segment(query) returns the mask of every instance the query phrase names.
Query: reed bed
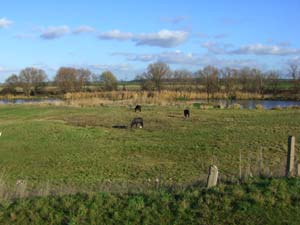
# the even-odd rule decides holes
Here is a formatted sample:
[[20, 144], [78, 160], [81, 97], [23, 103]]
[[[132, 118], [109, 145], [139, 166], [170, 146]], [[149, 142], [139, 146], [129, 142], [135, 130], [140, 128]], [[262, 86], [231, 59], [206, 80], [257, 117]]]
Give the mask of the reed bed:
[[[204, 99], [208, 99], [207, 93], [203, 92], [198, 92], [176, 91], [170, 91], [167, 90], [159, 92], [135, 91], [123, 91], [101, 92], [86, 92], [68, 93], [64, 95], [64, 99], [68, 101], [83, 99], [92, 99], [92, 100], [96, 99], [116, 101], [125, 100], [130, 100], [134, 103], [153, 104], [163, 105], [170, 102], [195, 100]], [[242, 100], [253, 99], [262, 99], [262, 95], [258, 94], [240, 92], [236, 92], [236, 99]], [[213, 98], [210, 96], [211, 99], [227, 99], [230, 97], [225, 93], [220, 92], [214, 94]]]

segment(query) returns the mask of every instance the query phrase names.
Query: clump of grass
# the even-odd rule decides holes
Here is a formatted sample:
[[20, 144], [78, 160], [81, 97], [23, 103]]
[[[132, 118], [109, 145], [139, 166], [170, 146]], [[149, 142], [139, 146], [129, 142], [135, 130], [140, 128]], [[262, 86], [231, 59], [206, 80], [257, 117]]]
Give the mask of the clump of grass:
[[235, 103], [230, 105], [227, 107], [230, 109], [242, 109], [242, 105], [238, 104], [239, 103]]
[[264, 110], [264, 106], [260, 104], [256, 104], [255, 107], [255, 109], [260, 110]]

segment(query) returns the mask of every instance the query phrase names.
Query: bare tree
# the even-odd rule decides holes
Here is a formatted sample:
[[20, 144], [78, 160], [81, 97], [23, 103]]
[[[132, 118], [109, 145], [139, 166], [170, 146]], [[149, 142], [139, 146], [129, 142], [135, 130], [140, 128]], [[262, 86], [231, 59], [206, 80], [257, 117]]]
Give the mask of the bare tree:
[[256, 92], [256, 93], [263, 94], [264, 94], [265, 84], [264, 85], [265, 81], [265, 77], [264, 73], [263, 73], [258, 69], [253, 69], [251, 70], [252, 76], [252, 90]]
[[227, 66], [227, 68], [220, 70], [220, 72], [222, 76], [222, 80], [224, 85], [224, 89], [226, 94], [228, 97], [228, 99], [235, 99], [236, 97], [237, 85], [237, 75], [238, 71], [234, 69], [228, 68]]
[[92, 74], [90, 70], [86, 69], [77, 69], [76, 77], [75, 90], [77, 91], [81, 91], [85, 90], [84, 87], [86, 85], [90, 82], [91, 78], [91, 74]]
[[189, 71], [184, 69], [180, 69], [182, 70], [175, 70], [173, 73], [173, 82], [183, 86], [183, 89], [187, 90], [187, 86], [190, 90], [193, 77], [192, 76], [192, 72]]
[[13, 74], [5, 80], [5, 85], [6, 91], [15, 95], [16, 93], [16, 89], [19, 84], [19, 77], [15, 74]]
[[206, 66], [206, 67], [199, 71], [198, 70], [198, 75], [203, 82], [206, 90], [207, 96], [207, 100], [209, 101], [210, 99], [210, 95], [213, 99], [214, 98], [214, 94], [218, 91], [219, 87], [219, 80], [218, 76], [219, 74], [219, 70], [216, 68], [212, 66]]
[[292, 79], [293, 83], [293, 88], [295, 92], [298, 92], [299, 86], [299, 68], [297, 64], [295, 63], [291, 63], [289, 66], [289, 74]]
[[251, 86], [252, 80], [251, 82], [252, 76], [251, 69], [249, 67], [245, 67], [241, 69], [238, 72], [237, 77], [238, 75], [238, 80], [241, 86], [241, 90], [245, 92], [250, 92], [252, 87]]
[[85, 85], [90, 81], [91, 77], [91, 73], [89, 70], [85, 69], [78, 69], [70, 67], [61, 67], [58, 71], [55, 78], [55, 81], [60, 90], [64, 92], [64, 93], [77, 91], [81, 91], [83, 90]]
[[267, 77], [266, 77], [268, 85], [270, 86], [272, 93], [276, 94], [278, 92], [279, 78], [280, 77], [278, 71], [271, 71], [267, 73]]
[[76, 89], [76, 80], [77, 82], [76, 76], [77, 72], [75, 68], [67, 67], [61, 67], [58, 71], [55, 78], [55, 82], [59, 88], [59, 89], [65, 93], [70, 92], [74, 92]]
[[147, 73], [144, 74], [144, 75], [147, 80], [151, 80], [155, 85], [155, 88], [159, 91], [161, 91], [162, 87], [162, 80], [167, 77], [170, 73], [171, 72], [169, 67], [167, 64], [159, 62], [151, 64], [150, 64], [147, 69]]
[[19, 80], [20, 84], [23, 89], [24, 92], [28, 97], [32, 92], [34, 96], [35, 95], [37, 91], [43, 84], [46, 81], [47, 77], [46, 73], [43, 70], [34, 68], [33, 67], [29, 67], [22, 70], [19, 75]]
[[154, 91], [155, 89], [155, 85], [153, 81], [148, 79], [147, 77], [147, 73], [145, 71], [145, 73], [137, 75], [135, 79], [135, 80], [139, 82], [141, 87], [141, 90], [148, 91]]
[[117, 90], [118, 88], [118, 83], [117, 79], [114, 74], [110, 71], [105, 71], [99, 76], [98, 80], [103, 83], [104, 90], [109, 91]]

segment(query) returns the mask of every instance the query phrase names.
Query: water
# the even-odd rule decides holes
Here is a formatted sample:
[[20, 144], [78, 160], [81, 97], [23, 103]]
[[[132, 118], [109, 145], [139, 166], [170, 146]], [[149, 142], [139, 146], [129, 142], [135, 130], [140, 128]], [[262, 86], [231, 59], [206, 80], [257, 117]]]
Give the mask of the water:
[[[230, 101], [224, 100], [211, 100], [210, 102], [223, 105], [230, 104], [238, 103], [238, 104], [242, 105], [243, 108], [248, 109], [254, 109], [257, 104], [261, 104], [265, 109], [268, 109], [276, 107], [282, 107], [299, 106], [300, 108], [300, 101], [295, 101], [275, 100], [234, 100]], [[50, 98], [48, 99], [22, 99], [4, 100], [0, 100], [0, 104], [14, 104], [33, 103], [48, 103], [59, 102], [63, 101], [60, 99]], [[206, 100], [200, 100], [196, 102], [202, 103], [207, 102]]]
[[32, 103], [47, 103], [60, 102], [63, 100], [52, 98], [50, 99], [8, 99], [0, 100], [0, 104], [15, 104]]
[[[211, 100], [210, 102], [224, 105], [229, 104], [236, 104], [234, 103], [240, 104], [243, 108], [248, 109], [255, 109], [255, 106], [258, 104], [262, 105], [265, 109], [269, 109], [277, 107], [285, 107], [296, 106], [300, 106], [300, 101], [294, 101], [276, 100], [233, 100], [229, 101], [225, 100]], [[204, 100], [203, 101], [199, 101], [197, 102], [203, 103], [208, 102]]]

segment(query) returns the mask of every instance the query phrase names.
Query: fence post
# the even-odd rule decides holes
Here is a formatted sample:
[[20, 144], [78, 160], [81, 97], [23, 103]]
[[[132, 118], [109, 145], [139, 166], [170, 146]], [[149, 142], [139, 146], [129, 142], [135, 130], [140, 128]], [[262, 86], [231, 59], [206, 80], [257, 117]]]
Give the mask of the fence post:
[[217, 185], [218, 177], [218, 170], [217, 166], [214, 165], [210, 166], [209, 171], [209, 172], [207, 180], [207, 188], [213, 187]]
[[286, 176], [289, 177], [293, 177], [295, 174], [295, 137], [293, 136], [289, 136], [288, 139], [288, 152], [287, 159]]

